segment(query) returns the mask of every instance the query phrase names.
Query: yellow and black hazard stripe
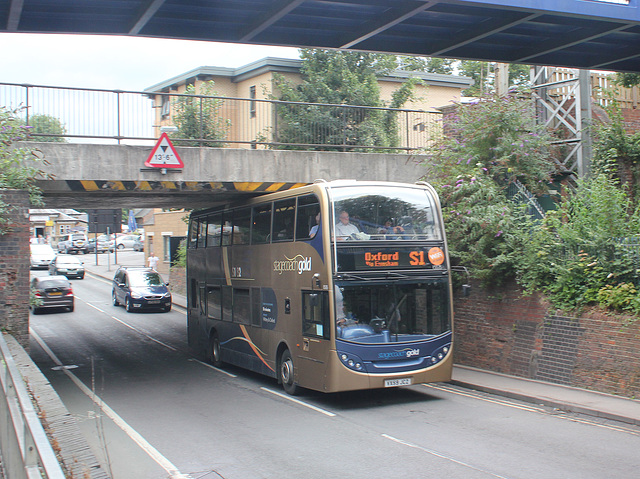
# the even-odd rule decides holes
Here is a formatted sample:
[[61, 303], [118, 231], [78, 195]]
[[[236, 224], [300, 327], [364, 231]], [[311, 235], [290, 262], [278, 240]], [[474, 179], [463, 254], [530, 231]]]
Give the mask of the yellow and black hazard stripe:
[[69, 191], [80, 192], [103, 191], [164, 191], [168, 190], [183, 191], [202, 191], [206, 190], [217, 191], [242, 192], [272, 192], [283, 191], [307, 185], [309, 183], [279, 182], [213, 182], [191, 181], [149, 181], [145, 180], [141, 181], [97, 180], [65, 180]]

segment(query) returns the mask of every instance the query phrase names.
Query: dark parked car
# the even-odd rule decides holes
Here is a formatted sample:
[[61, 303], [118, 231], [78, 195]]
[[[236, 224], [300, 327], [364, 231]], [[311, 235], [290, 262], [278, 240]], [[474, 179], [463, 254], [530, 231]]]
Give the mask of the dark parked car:
[[45, 276], [33, 278], [31, 282], [31, 288], [38, 301], [36, 305], [31, 306], [33, 313], [37, 314], [44, 309], [55, 308], [66, 308], [70, 311], [74, 311], [74, 297], [71, 284], [65, 276], [58, 276]]
[[129, 312], [146, 309], [157, 309], [167, 312], [171, 310], [172, 298], [165, 282], [159, 273], [149, 268], [137, 267], [120, 267], [115, 274], [112, 285], [112, 301], [115, 306], [124, 304], [126, 311]]
[[74, 278], [83, 279], [85, 275], [85, 270], [84, 265], [77, 257], [69, 255], [58, 254], [49, 265], [49, 275], [63, 275], [69, 278]]

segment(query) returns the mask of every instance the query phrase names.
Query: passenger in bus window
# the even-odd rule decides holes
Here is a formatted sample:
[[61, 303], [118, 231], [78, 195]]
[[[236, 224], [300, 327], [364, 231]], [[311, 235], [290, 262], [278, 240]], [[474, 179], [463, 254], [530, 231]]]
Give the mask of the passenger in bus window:
[[320, 221], [320, 213], [319, 211], [315, 217], [315, 225], [312, 226], [310, 230], [309, 235], [310, 238], [314, 238], [317, 233]]
[[337, 240], [345, 240], [351, 237], [351, 235], [357, 234], [360, 232], [357, 226], [350, 222], [349, 214], [346, 210], [341, 210], [338, 217], [339, 219], [338, 223], [335, 226], [335, 235]]
[[386, 239], [398, 239], [403, 232], [404, 234], [404, 229], [402, 226], [393, 224], [393, 220], [389, 217], [385, 222], [384, 226], [378, 229], [378, 233], [385, 236]]

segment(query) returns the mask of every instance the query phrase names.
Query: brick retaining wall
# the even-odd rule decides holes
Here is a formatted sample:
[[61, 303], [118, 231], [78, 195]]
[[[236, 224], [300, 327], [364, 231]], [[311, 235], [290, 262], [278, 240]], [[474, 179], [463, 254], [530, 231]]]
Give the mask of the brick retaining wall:
[[590, 389], [630, 397], [640, 397], [640, 321], [634, 321], [628, 316], [608, 314], [598, 310], [589, 311], [575, 318], [556, 314], [540, 295], [524, 296], [514, 283], [500, 290], [487, 290], [474, 286], [471, 296], [456, 298], [454, 359], [456, 363], [523, 377]]
[[29, 197], [27, 191], [17, 190], [0, 190], [0, 199], [11, 206], [9, 210], [9, 221], [8, 226], [12, 229], [8, 233], [0, 236], [0, 328], [14, 336], [23, 347], [28, 348], [29, 339], [28, 335], [29, 313], [28, 307], [29, 299], [30, 252], [29, 243]]

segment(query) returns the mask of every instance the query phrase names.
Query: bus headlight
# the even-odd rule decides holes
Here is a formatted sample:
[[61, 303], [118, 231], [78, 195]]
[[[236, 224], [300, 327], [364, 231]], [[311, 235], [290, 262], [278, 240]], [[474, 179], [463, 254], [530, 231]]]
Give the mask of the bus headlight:
[[428, 359], [432, 365], [437, 363], [445, 358], [450, 349], [450, 345], [445, 345], [447, 346], [444, 346], [438, 350], [434, 351], [432, 356]]
[[364, 367], [363, 363], [361, 359], [355, 355], [350, 353], [337, 353], [343, 365], [350, 369], [357, 371], [364, 371]]

